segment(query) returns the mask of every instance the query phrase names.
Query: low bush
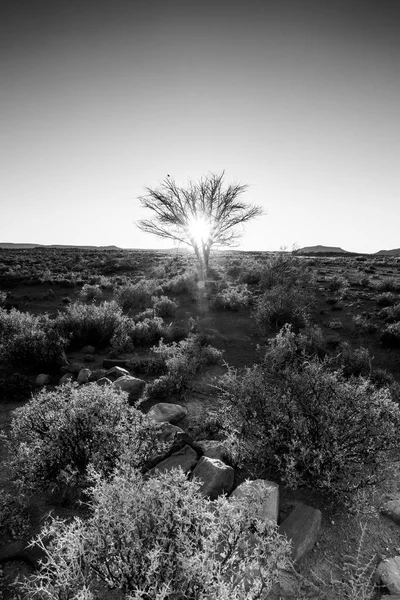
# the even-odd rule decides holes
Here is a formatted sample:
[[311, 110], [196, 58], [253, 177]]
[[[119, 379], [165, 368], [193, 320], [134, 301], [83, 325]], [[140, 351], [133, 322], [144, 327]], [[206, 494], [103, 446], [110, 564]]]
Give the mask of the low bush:
[[154, 356], [165, 365], [166, 373], [149, 385], [146, 393], [150, 397], [156, 397], [165, 396], [171, 393], [182, 393], [187, 387], [191, 379], [206, 366], [221, 362], [222, 352], [211, 346], [198, 334], [190, 334], [187, 339], [178, 342], [174, 342], [166, 345], [162, 340], [158, 346], [153, 347], [151, 351]]
[[11, 468], [20, 491], [24, 494], [39, 492], [50, 492], [62, 498], [71, 491], [79, 490], [87, 484], [87, 470], [90, 463], [104, 475], [110, 474], [117, 461], [128, 447], [136, 467], [143, 466], [158, 447], [156, 426], [139, 411], [129, 406], [126, 394], [107, 386], [101, 387], [94, 383], [77, 388], [72, 384], [64, 385], [52, 391], [44, 390], [15, 412], [7, 442], [10, 453]]
[[386, 323], [394, 323], [400, 321], [400, 303], [397, 303], [392, 306], [388, 306], [379, 311], [379, 315], [378, 313], [379, 318], [383, 319]]
[[7, 310], [0, 308], [0, 361], [36, 368], [45, 367], [50, 368], [56, 365], [65, 348], [66, 340], [59, 332], [54, 321], [50, 319], [48, 315], [36, 316], [29, 313], [23, 313], [15, 309]]
[[136, 322], [129, 317], [123, 315], [115, 330], [111, 339], [110, 348], [111, 354], [117, 355], [126, 352], [132, 352], [136, 346], [150, 345], [155, 343], [167, 334], [168, 330], [162, 318], [155, 316], [141, 320]]
[[162, 284], [162, 289], [164, 294], [169, 294], [177, 296], [187, 294], [193, 297], [197, 294], [197, 290], [198, 274], [194, 271], [187, 271], [172, 278]]
[[121, 307], [114, 301], [104, 302], [97, 306], [93, 304], [88, 305], [80, 302], [76, 302], [68, 305], [64, 313], [58, 313], [56, 320], [56, 324], [63, 336], [67, 337], [69, 341], [69, 347], [72, 349], [78, 349], [85, 345], [90, 344], [101, 348], [109, 345], [117, 327], [124, 322], [124, 318]]
[[353, 318], [353, 323], [357, 330], [361, 334], [371, 334], [376, 332], [377, 327], [370, 319], [363, 315], [355, 315]]
[[339, 346], [339, 354], [335, 362], [338, 367], [342, 369], [343, 375], [348, 378], [353, 376], [357, 377], [360, 376], [369, 377], [371, 373], [371, 361], [372, 359], [367, 349], [362, 347], [358, 348], [354, 348], [347, 342], [342, 342]]
[[216, 294], [210, 301], [210, 307], [214, 309], [220, 309], [237, 311], [249, 305], [252, 298], [251, 293], [246, 284], [240, 284], [233, 286], [227, 286]]
[[[289, 543], [274, 527], [257, 519], [256, 512], [260, 499], [230, 502], [224, 496], [213, 503], [199, 494], [199, 483], [187, 481], [182, 471], [161, 474], [146, 480], [135, 470], [123, 464], [108, 483], [97, 476], [91, 494], [91, 516], [85, 521], [76, 518], [70, 523], [54, 519], [43, 529], [37, 541], [46, 555], [45, 565], [21, 586], [26, 598], [56, 600], [63, 598], [80, 598], [91, 599], [106, 596], [110, 590], [120, 590], [124, 598], [138, 599], [173, 600], [179, 597], [195, 600], [254, 600], [269, 592], [278, 579], [279, 570], [288, 566]], [[248, 579], [249, 572], [256, 574]]]
[[276, 286], [282, 286], [289, 288], [301, 287], [305, 290], [314, 287], [314, 275], [312, 271], [307, 265], [307, 261], [289, 252], [280, 252], [271, 256], [263, 263], [260, 280], [260, 285], [263, 290], [268, 290]]
[[339, 298], [344, 298], [346, 295], [350, 285], [347, 279], [341, 275], [335, 275], [327, 279], [326, 284], [327, 282], [327, 289], [331, 292], [336, 292]]
[[231, 368], [220, 384], [221, 400], [224, 406], [220, 414], [221, 423], [229, 438], [228, 445], [233, 463], [247, 467], [258, 475], [266, 469], [270, 476], [279, 478], [290, 487], [307, 486], [339, 499], [352, 492], [384, 477], [385, 469], [398, 445], [397, 433], [400, 422], [400, 408], [392, 399], [389, 389], [377, 389], [368, 379], [360, 377], [348, 379], [339, 371], [331, 371], [329, 362], [307, 358], [299, 346], [297, 338], [291, 330], [286, 329], [270, 343], [262, 363], [239, 373]]
[[380, 337], [381, 342], [384, 346], [392, 348], [396, 348], [400, 347], [400, 322], [398, 322], [387, 325], [383, 331]]
[[83, 302], [89, 302], [96, 301], [101, 299], [103, 295], [101, 288], [97, 285], [84, 284], [82, 288], [79, 293], [79, 300]]
[[383, 307], [387, 307], [391, 306], [397, 302], [395, 301], [399, 298], [392, 292], [385, 292], [379, 295], [378, 294], [376, 301], [378, 305]]
[[308, 321], [309, 309], [311, 298], [307, 290], [297, 287], [287, 287], [284, 285], [277, 285], [267, 290], [257, 299], [254, 314], [255, 320], [260, 330], [263, 334], [267, 334], [271, 329], [276, 329], [281, 327], [287, 323], [292, 325], [297, 329], [305, 327]]
[[167, 296], [162, 295], [158, 298], [153, 296], [152, 299], [153, 309], [156, 315], [163, 318], [170, 317], [174, 315], [177, 309], [177, 304], [173, 301]]
[[377, 290], [383, 292], [400, 292], [400, 281], [392, 277], [388, 277], [381, 280], [375, 284], [376, 291]]
[[152, 280], [142, 280], [134, 284], [130, 283], [122, 286], [114, 292], [114, 296], [115, 300], [125, 313], [132, 310], [136, 310], [149, 307], [151, 303], [151, 297], [160, 292], [160, 289], [156, 282]]

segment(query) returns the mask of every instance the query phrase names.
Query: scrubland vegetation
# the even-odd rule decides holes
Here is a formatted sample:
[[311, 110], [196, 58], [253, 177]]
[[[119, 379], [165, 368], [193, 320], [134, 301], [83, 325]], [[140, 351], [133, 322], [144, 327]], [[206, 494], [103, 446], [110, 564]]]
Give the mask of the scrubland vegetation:
[[[16, 586], [23, 598], [102, 598], [115, 589], [128, 600], [256, 598], [272, 588], [280, 569], [289, 565], [287, 541], [255, 517], [257, 501], [236, 504], [223, 497], [214, 503], [200, 495], [198, 481], [188, 481], [181, 472], [149, 474], [155, 456], [172, 448], [173, 443], [163, 441], [160, 426], [147, 418], [142, 409], [160, 401], [178, 401], [188, 408], [187, 431], [196, 438], [217, 437], [240, 477], [266, 477], [280, 483], [285, 494], [308, 494], [322, 506], [345, 512], [357, 499], [389, 481], [399, 458], [397, 437], [400, 424], [400, 259], [357, 256], [335, 257], [305, 257], [290, 253], [220, 253], [211, 260], [208, 277], [203, 282], [191, 255], [119, 251], [42, 250], [34, 251], [3, 251], [0, 255], [0, 389], [4, 416], [3, 461], [7, 476], [0, 512], [0, 526], [6, 540], [13, 527], [35, 536], [47, 553], [48, 565]], [[133, 406], [124, 392], [94, 383], [104, 357], [125, 359], [130, 372], [147, 380], [144, 396]], [[87, 345], [93, 346], [92, 383], [57, 385], [61, 374], [68, 371], [67, 360], [83, 364]], [[39, 497], [50, 507], [69, 507], [75, 519], [55, 517], [40, 525], [30, 516], [32, 499]], [[39, 372], [50, 374], [50, 385], [38, 390], [34, 379]], [[365, 569], [363, 599], [375, 597]], [[259, 575], [245, 586], [246, 573], [254, 569]]]

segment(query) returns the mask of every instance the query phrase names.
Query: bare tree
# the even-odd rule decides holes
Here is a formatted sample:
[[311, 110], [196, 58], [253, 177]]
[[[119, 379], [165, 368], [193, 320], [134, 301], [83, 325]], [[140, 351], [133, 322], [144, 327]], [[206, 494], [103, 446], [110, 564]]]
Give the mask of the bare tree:
[[263, 214], [262, 207], [255, 205], [251, 205], [242, 201], [238, 197], [247, 190], [247, 185], [231, 184], [224, 188], [223, 184], [224, 172], [220, 174], [212, 174], [202, 178], [197, 182], [190, 182], [186, 188], [178, 187], [175, 181], [168, 175], [158, 189], [146, 188], [147, 194], [139, 198], [143, 207], [150, 209], [153, 213], [153, 218], [139, 221], [138, 226], [141, 230], [158, 236], [187, 244], [193, 248], [202, 269], [207, 270], [211, 250], [213, 246], [235, 246], [241, 235], [240, 226], [252, 219]]

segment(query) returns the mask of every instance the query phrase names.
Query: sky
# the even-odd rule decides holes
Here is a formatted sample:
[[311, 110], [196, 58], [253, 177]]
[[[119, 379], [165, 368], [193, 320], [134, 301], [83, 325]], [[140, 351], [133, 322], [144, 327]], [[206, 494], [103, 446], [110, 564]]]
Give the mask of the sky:
[[272, 250], [321, 244], [364, 253], [400, 247], [400, 3], [396, 0], [241, 0], [95, 0], [2, 0], [0, 14], [0, 242], [87, 245], [113, 245], [129, 248], [166, 248], [174, 245], [138, 230], [136, 221], [151, 217], [138, 200], [147, 187], [157, 187], [168, 174], [182, 187], [206, 174], [225, 172], [225, 181], [249, 185], [242, 199], [262, 206], [266, 214], [244, 227], [240, 250]]

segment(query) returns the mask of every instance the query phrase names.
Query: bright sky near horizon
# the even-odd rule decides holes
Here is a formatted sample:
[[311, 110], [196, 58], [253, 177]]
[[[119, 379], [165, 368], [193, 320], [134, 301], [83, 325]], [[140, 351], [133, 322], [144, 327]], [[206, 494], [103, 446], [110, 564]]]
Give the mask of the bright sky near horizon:
[[152, 216], [141, 209], [138, 197], [170, 175], [181, 185], [211, 172], [226, 171], [226, 180], [250, 185], [243, 199], [262, 205], [267, 214], [245, 227], [241, 250], [276, 250], [282, 247], [317, 245], [339, 246], [348, 251], [372, 252], [400, 247], [400, 3], [396, 0], [273, 0], [236, 2], [228, 0], [3, 0], [0, 10], [0, 242], [91, 245], [112, 245], [135, 248], [165, 248], [173, 245], [137, 230], [135, 220]]

